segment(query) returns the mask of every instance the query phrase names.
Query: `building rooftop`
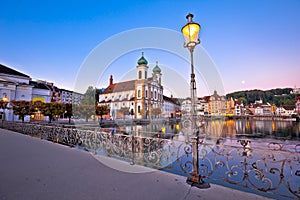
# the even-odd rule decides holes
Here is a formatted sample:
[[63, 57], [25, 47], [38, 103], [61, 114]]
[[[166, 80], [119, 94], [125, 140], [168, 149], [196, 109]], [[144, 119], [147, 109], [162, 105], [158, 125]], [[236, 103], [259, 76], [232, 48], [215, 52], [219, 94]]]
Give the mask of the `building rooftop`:
[[39, 89], [50, 90], [50, 87], [47, 85], [43, 83], [34, 81], [30, 81], [29, 84], [33, 86], [33, 88]]
[[104, 90], [103, 94], [107, 94], [119, 92], [126, 91], [135, 90], [135, 80], [133, 80], [129, 81], [116, 83], [110, 85]]
[[19, 76], [27, 78], [29, 78], [31, 77], [25, 74], [15, 70], [6, 66], [2, 64], [0, 64], [0, 73], [5, 74]]
[[163, 96], [163, 100], [166, 101], [173, 103], [173, 104], [180, 105], [180, 104], [177, 98], [171, 98], [164, 95]]

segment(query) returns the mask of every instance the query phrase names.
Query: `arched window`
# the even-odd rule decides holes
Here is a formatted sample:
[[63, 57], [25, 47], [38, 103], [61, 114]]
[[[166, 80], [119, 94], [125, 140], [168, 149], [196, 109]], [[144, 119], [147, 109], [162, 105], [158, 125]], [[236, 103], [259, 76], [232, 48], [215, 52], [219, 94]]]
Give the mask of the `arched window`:
[[157, 92], [155, 91], [154, 95], [155, 93], [155, 97], [153, 98], [157, 99]]
[[142, 79], [142, 71], [139, 71], [139, 79]]
[[141, 95], [141, 90], [138, 90], [138, 96], [140, 99]]

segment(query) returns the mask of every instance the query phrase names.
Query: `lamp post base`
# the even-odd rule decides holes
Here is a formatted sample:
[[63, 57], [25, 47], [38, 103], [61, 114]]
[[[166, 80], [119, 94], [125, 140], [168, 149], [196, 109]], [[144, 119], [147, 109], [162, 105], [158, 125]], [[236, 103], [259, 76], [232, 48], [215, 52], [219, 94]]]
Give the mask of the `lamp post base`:
[[205, 189], [210, 188], [210, 184], [208, 182], [204, 182], [199, 176], [197, 177], [193, 177], [187, 178], [187, 179], [186, 183], [192, 186], [196, 187], [200, 189]]

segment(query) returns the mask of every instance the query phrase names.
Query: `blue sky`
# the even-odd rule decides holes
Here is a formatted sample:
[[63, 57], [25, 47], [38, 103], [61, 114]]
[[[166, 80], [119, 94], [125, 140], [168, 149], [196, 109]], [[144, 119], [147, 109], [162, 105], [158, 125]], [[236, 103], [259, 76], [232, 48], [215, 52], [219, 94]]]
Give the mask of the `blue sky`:
[[[194, 21], [200, 23], [202, 28], [200, 33], [201, 45], [209, 54], [221, 76], [226, 93], [246, 89], [264, 89], [300, 86], [300, 15], [300, 0], [216, 0], [188, 1], [184, 0], [162, 1], [66, 1], [6, 1], [1, 1], [0, 24], [0, 63], [4, 64], [29, 75], [34, 79], [40, 79], [53, 82], [60, 87], [72, 90], [78, 72], [84, 61], [93, 49], [113, 35], [136, 28], [151, 27], [158, 27], [179, 31], [186, 22], [185, 15], [190, 12], [195, 15]], [[113, 73], [115, 81], [120, 81], [126, 75], [119, 73], [118, 66], [128, 72], [134, 69], [137, 60], [140, 56], [142, 49], [130, 52], [127, 57], [123, 54], [108, 67], [108, 73]], [[189, 77], [188, 62], [180, 62], [169, 54], [158, 51], [145, 49], [145, 56], [152, 65], [158, 59], [161, 64], [180, 72], [184, 64], [188, 82]], [[201, 83], [201, 74], [196, 74], [199, 96], [208, 95], [211, 91], [205, 89], [205, 83]], [[108, 82], [108, 77], [101, 77], [97, 87], [105, 87]], [[124, 45], [135, 41], [124, 41]], [[188, 96], [188, 87], [186, 92]]]

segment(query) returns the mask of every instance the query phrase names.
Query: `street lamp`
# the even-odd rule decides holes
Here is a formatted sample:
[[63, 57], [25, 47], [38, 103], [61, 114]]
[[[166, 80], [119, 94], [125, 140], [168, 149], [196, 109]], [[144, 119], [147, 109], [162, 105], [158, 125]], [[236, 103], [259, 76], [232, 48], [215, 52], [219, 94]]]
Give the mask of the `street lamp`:
[[9, 100], [7, 96], [6, 95], [2, 97], [3, 107], [4, 112], [2, 113], [4, 113], [3, 115], [3, 119], [5, 122], [6, 118], [5, 120], [6, 116], [5, 114], [6, 110], [8, 101]]
[[183, 26], [181, 30], [184, 36], [185, 40], [184, 47], [189, 49], [190, 53], [191, 61], [191, 80], [190, 84], [191, 106], [191, 118], [192, 124], [191, 122], [193, 136], [195, 136], [195, 141], [192, 142], [192, 164], [193, 162], [192, 176], [187, 179], [187, 183], [193, 186], [195, 186], [199, 188], [208, 188], [210, 187], [209, 183], [204, 182], [201, 178], [199, 172], [199, 154], [198, 150], [199, 140], [199, 132], [197, 126], [197, 122], [196, 99], [197, 95], [196, 90], [196, 86], [194, 68], [193, 55], [194, 49], [196, 45], [200, 44], [200, 39], [198, 38], [198, 34], [201, 28], [199, 24], [192, 21], [193, 15], [194, 14], [189, 13], [186, 17], [188, 21], [186, 25]]
[[193, 124], [192, 129], [193, 133], [196, 133], [196, 112], [195, 105], [196, 103], [195, 98], [197, 97], [196, 90], [196, 86], [194, 68], [193, 55], [194, 49], [196, 45], [200, 44], [200, 39], [198, 38], [198, 34], [200, 30], [200, 26], [199, 24], [192, 21], [193, 15], [194, 14], [189, 13], [186, 17], [188, 21], [186, 25], [182, 27], [182, 29], [181, 30], [184, 36], [185, 40], [184, 47], [189, 49], [191, 58], [191, 79], [190, 86], [191, 104], [192, 108], [191, 112]]

